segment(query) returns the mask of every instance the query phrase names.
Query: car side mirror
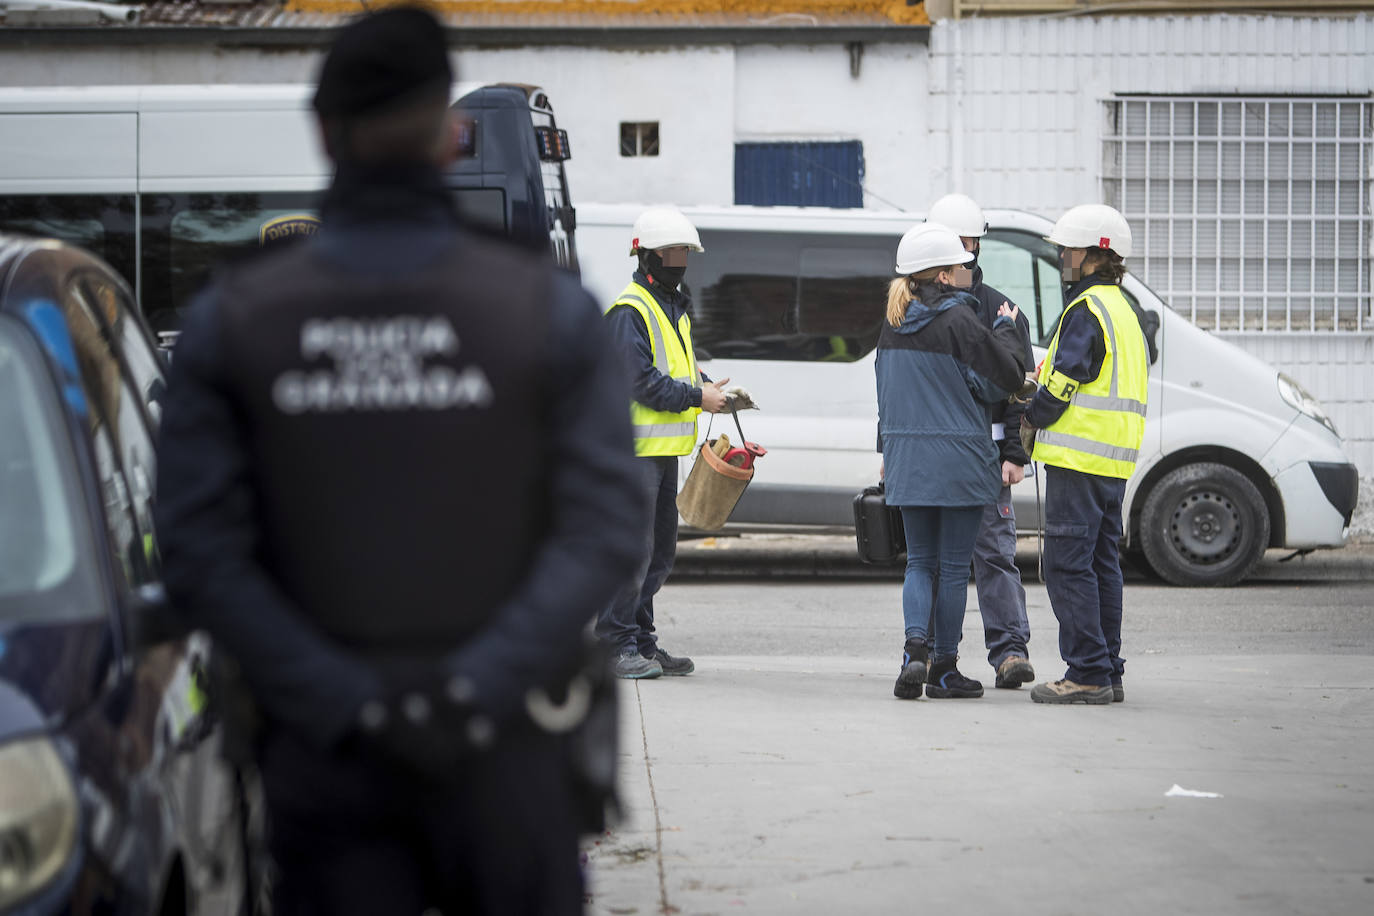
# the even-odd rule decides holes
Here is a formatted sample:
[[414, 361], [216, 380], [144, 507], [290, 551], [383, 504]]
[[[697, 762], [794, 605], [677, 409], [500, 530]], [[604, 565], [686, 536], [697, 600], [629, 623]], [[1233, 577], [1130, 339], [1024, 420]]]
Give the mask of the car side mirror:
[[123, 611], [124, 632], [126, 645], [133, 651], [139, 651], [184, 638], [191, 630], [172, 606], [162, 583], [147, 583], [134, 590], [124, 604]]

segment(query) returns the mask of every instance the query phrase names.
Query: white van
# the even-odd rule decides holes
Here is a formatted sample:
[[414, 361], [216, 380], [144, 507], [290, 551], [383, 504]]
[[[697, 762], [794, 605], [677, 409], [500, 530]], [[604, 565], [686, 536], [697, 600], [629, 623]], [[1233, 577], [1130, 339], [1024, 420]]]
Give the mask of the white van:
[[[275, 218], [314, 211], [334, 169], [323, 153], [310, 101], [314, 88], [306, 85], [161, 85], [0, 89], [0, 230], [60, 238], [96, 253], [123, 274], [137, 292], [143, 312], [156, 332], [173, 333], [179, 324], [178, 312], [220, 261], [257, 247], [260, 231]], [[463, 156], [444, 177], [460, 209], [474, 225], [553, 255], [562, 266], [576, 267], [575, 218], [563, 164], [570, 156], [567, 133], [557, 127], [546, 91], [526, 84], [456, 85], [453, 106], [461, 116]]]
[[[692, 255], [685, 280], [693, 296], [694, 343], [704, 372], [745, 385], [762, 408], [741, 416], [746, 434], [769, 449], [730, 524], [747, 528], [853, 528], [852, 498], [879, 478], [874, 353], [899, 237], [923, 217], [919, 214], [789, 208], [683, 208], [700, 230], [705, 253]], [[1137, 278], [1128, 274], [1122, 286], [1128, 297], [1160, 316], [1159, 361], [1151, 368], [1146, 431], [1139, 464], [1126, 489], [1126, 550], [1145, 559], [1164, 580], [1183, 585], [1230, 585], [1250, 572], [1268, 546], [1301, 549], [1343, 546], [1356, 502], [1359, 476], [1327, 414], [1298, 383], [1171, 310]], [[1028, 317], [1040, 358], [1064, 307], [1056, 249], [1044, 240], [1053, 222], [1022, 211], [987, 210], [990, 227], [979, 256], [987, 282], [1011, 298]], [[580, 205], [579, 250], [584, 283], [607, 306], [628, 281], [635, 262], [626, 253], [637, 205]], [[1013, 490], [1019, 526], [1033, 531], [1038, 521], [1036, 481], [1031, 477]], [[732, 422], [716, 418], [717, 430], [734, 433]]]

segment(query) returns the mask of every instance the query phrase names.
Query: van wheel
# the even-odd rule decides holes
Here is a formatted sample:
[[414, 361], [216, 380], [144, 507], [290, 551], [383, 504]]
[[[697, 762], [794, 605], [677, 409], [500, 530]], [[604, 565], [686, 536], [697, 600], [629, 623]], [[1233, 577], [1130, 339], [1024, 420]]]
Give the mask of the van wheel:
[[1140, 522], [1141, 545], [1151, 567], [1166, 581], [1181, 586], [1220, 587], [1233, 585], [1249, 574], [1260, 560], [1269, 542], [1270, 524], [1266, 505], [1257, 487], [1243, 474], [1227, 465], [1202, 463], [1182, 466], [1166, 474], [1150, 492], [1144, 504]]

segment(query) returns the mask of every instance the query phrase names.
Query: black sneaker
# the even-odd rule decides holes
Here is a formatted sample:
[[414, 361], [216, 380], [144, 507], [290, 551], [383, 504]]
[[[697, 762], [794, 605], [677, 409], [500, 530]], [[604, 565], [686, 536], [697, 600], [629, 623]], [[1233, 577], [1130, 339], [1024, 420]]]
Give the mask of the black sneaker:
[[926, 695], [931, 698], [977, 698], [983, 696], [984, 689], [982, 684], [961, 674], [956, 668], [957, 656], [941, 659], [937, 658], [931, 662], [927, 674]]
[[1112, 703], [1120, 703], [1124, 702], [1124, 689], [1121, 677], [1113, 677], [1111, 680], [1112, 694]]
[[638, 679], [657, 678], [664, 673], [661, 664], [653, 659], [645, 658], [635, 649], [627, 649], [620, 652], [616, 657], [613, 664], [613, 672], [617, 678]]
[[690, 674], [694, 671], [694, 663], [690, 658], [673, 656], [660, 648], [656, 647], [649, 659], [657, 663], [661, 667], [663, 676], [682, 676]]
[[922, 694], [922, 686], [926, 678], [928, 651], [922, 640], [908, 639], [904, 646], [901, 670], [894, 686], [893, 695], [900, 699], [913, 699], [920, 698]]

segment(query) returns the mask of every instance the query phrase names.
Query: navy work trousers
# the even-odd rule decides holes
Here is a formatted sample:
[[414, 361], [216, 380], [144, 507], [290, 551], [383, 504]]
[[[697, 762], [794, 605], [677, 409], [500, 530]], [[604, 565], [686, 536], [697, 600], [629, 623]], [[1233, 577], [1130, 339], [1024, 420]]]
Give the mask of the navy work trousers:
[[598, 638], [616, 653], [634, 650], [647, 657], [652, 656], [657, 646], [654, 623], [653, 599], [669, 575], [675, 559], [678, 522], [677, 495], [678, 457], [641, 457], [637, 459], [642, 473], [641, 483], [654, 508], [650, 529], [644, 533], [647, 546], [635, 575], [609, 605], [599, 614], [595, 629]]
[[510, 739], [456, 767], [453, 782], [440, 786], [428, 784], [380, 760], [344, 752], [322, 752], [279, 730], [269, 737], [260, 758], [269, 822], [269, 845], [276, 870], [273, 881], [273, 911], [276, 916], [416, 916], [428, 910], [449, 914], [523, 914], [527, 916], [568, 916], [583, 913], [583, 893], [573, 796], [564, 755], [553, 736], [531, 733]]
[[1011, 487], [1003, 486], [997, 502], [984, 508], [981, 523], [973, 548], [973, 568], [979, 609], [983, 624], [988, 659], [994, 670], [1011, 654], [1029, 659], [1027, 646], [1030, 637], [1026, 609], [1025, 593], [1019, 570], [1015, 564], [1016, 544], [1016, 524], [1011, 498]]
[[1089, 474], [1054, 466], [1046, 466], [1044, 571], [1048, 593], [1058, 622], [1061, 655], [1067, 666], [1066, 678], [1079, 684], [1104, 686], [1121, 677], [1124, 665], [1120, 657], [1123, 580], [1119, 560], [1119, 545], [1122, 534], [1122, 509], [1126, 480]]

